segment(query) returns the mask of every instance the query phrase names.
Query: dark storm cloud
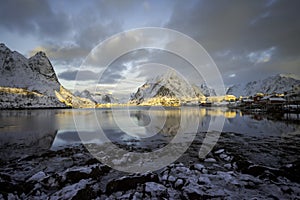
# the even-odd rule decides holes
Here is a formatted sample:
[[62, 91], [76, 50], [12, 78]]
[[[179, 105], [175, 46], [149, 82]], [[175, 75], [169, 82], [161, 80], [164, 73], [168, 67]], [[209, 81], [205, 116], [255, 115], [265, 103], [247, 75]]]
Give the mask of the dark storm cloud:
[[99, 74], [88, 70], [81, 70], [83, 71], [75, 70], [69, 70], [58, 74], [58, 77], [65, 80], [75, 80], [82, 81], [97, 80], [99, 76]]
[[118, 73], [114, 72], [115, 73], [104, 73], [103, 76], [102, 75], [100, 79], [99, 77], [98, 83], [101, 84], [112, 84], [116, 83], [122, 78], [124, 77]]
[[38, 47], [32, 50], [29, 54], [29, 56], [33, 56], [36, 52], [40, 51], [44, 51], [50, 60], [55, 61], [55, 63], [62, 64], [71, 64], [76, 66], [80, 66], [81, 63], [83, 58], [89, 54], [90, 49], [86, 48], [83, 48], [77, 45], [60, 45], [60, 46], [56, 44], [50, 44], [42, 47]]
[[25, 0], [6, 0], [1, 3], [0, 12], [0, 27], [7, 29], [11, 31], [15, 31], [21, 34], [31, 34], [38, 35], [43, 37], [47, 36], [56, 37], [61, 36], [69, 30], [70, 26], [69, 19], [67, 15], [63, 13], [57, 13], [53, 11], [47, 1]]
[[[62, 71], [60, 78], [68, 80], [74, 80], [74, 71], [65, 71], [70, 68], [74, 69], [79, 66], [89, 53], [95, 46], [109, 37], [124, 30], [148, 26], [163, 27], [174, 29], [190, 36], [201, 44], [205, 48], [215, 61], [227, 84], [251, 80], [279, 72], [286, 72], [299, 73], [300, 31], [300, 11], [299, 13], [300, 1], [294, 0], [287, 1], [273, 0], [251, 1], [231, 0], [217, 1], [213, 0], [207, 1], [99, 1], [63, 1], [7, 0], [1, 3], [0, 12], [0, 29], [7, 37], [18, 34], [29, 40], [34, 40], [37, 48], [33, 49], [32, 53], [38, 50], [44, 50], [54, 64], [58, 63], [60, 68], [65, 67]], [[105, 73], [104, 82], [114, 83], [131, 70], [123, 64], [137, 58], [133, 55], [126, 60], [120, 61], [111, 66]], [[163, 57], [152, 52], [148, 54], [145, 62], [154, 61], [176, 66], [172, 61], [165, 62]], [[141, 70], [141, 75], [152, 74], [147, 70]], [[95, 77], [90, 73], [85, 80], [90, 80]], [[137, 65], [144, 62], [131, 62], [131, 65]], [[185, 67], [177, 67], [184, 71]], [[27, 41], [26, 45], [31, 43]]]
[[285, 49], [291, 49], [290, 53], [295, 53], [294, 48], [299, 45], [300, 38], [298, 37], [300, 29], [300, 14], [298, 10], [300, 3], [299, 1], [275, 1], [270, 6], [268, 1], [232, 1], [199, 1], [195, 6], [185, 5], [181, 2], [174, 8], [173, 14], [167, 27], [176, 29], [193, 37], [210, 51], [218, 51], [238, 46], [240, 50], [260, 50], [274, 46], [281, 46]]
[[167, 27], [175, 29], [191, 36], [210, 50], [218, 50], [230, 47], [231, 46], [243, 37], [242, 32], [246, 30], [251, 19], [257, 16], [262, 5], [256, 5], [264, 3], [253, 3], [254, 1], [245, 2], [243, 1], [223, 1], [219, 2], [211, 1], [197, 1], [194, 6], [188, 5], [183, 2], [179, 2], [175, 7], [173, 14]]
[[[69, 64], [74, 64], [73, 59], [78, 60], [83, 60], [91, 50], [94, 47], [101, 41], [110, 36], [121, 31], [122, 24], [120, 23], [120, 19], [116, 17], [118, 13], [116, 9], [113, 13], [111, 8], [106, 5], [101, 1], [92, 1], [82, 7], [76, 8], [80, 11], [74, 11], [74, 6], [75, 2], [71, 1], [59, 2], [52, 1], [18, 0], [8, 0], [0, 6], [0, 29], [11, 32], [15, 32], [21, 35], [30, 35], [42, 41], [42, 46], [36, 47], [45, 51], [50, 58], [55, 61], [63, 62]], [[56, 4], [63, 3], [61, 6], [71, 6], [69, 10]], [[37, 50], [33, 49], [29, 54], [33, 53]], [[79, 6], [82, 2], [76, 1]]]
[[108, 70], [104, 71], [101, 75], [101, 73], [97, 73], [89, 70], [68, 70], [58, 74], [58, 76], [61, 80], [62, 79], [70, 81], [94, 81], [95, 83], [108, 84], [112, 84], [117, 82], [119, 82], [117, 81], [124, 77], [118, 73], [119, 72]]
[[250, 47], [254, 47], [258, 45], [263, 48], [274, 45], [278, 47], [281, 55], [288, 56], [298, 56], [300, 51], [300, 36], [299, 38], [300, 30], [300, 12], [299, 14], [300, 1], [279, 1], [269, 6], [269, 12], [268, 16], [263, 18], [259, 20], [251, 26], [247, 35], [252, 42], [252, 46], [250, 42], [249, 43]]
[[290, 72], [299, 73], [299, 62], [291, 62], [291, 60], [298, 60], [300, 49], [300, 13], [298, 8], [300, 7], [300, 1], [236, 1], [198, 1], [192, 6], [183, 2], [178, 2], [166, 27], [180, 31], [189, 35], [194, 38], [203, 45], [213, 58], [219, 67], [221, 72], [229, 75], [234, 72], [240, 72], [245, 75], [240, 79], [254, 79], [247, 74], [251, 70], [256, 73], [260, 71], [266, 75], [275, 72], [282, 71], [283, 68], [289, 68]]

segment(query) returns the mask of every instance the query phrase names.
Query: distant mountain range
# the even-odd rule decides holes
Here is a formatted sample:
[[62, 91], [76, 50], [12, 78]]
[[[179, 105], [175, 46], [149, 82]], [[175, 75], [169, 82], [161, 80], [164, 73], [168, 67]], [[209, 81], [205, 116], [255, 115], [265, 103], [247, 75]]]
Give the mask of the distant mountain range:
[[71, 106], [76, 107], [90, 107], [94, 105], [94, 102], [90, 101], [89, 99], [81, 98], [75, 96], [61, 85], [58, 80], [52, 65], [44, 52], [39, 52], [28, 59], [19, 53], [11, 50], [3, 44], [0, 44], [0, 108], [16, 108], [49, 107], [67, 107]]
[[270, 94], [275, 93], [283, 93], [291, 91], [295, 87], [299, 87], [300, 85], [300, 77], [299, 77], [294, 74], [276, 74], [278, 75], [271, 76], [262, 80], [252, 81], [244, 84], [240, 84], [234, 85], [228, 88], [227, 93], [227, 94], [231, 94], [237, 96], [237, 97], [242, 96], [252, 96], [258, 93]]
[[[114, 98], [111, 94], [94, 94], [87, 90], [73, 94], [62, 86], [59, 82], [52, 65], [45, 53], [39, 52], [28, 59], [16, 51], [12, 51], [3, 44], [0, 44], [0, 108], [41, 108], [52, 107], [56, 108], [67, 107], [93, 107], [97, 104], [118, 103], [118, 100]], [[130, 103], [138, 105], [166, 105], [162, 102], [174, 102], [170, 105], [178, 104], [178, 102], [195, 104], [201, 100], [205, 100], [205, 97], [215, 95], [215, 91], [207, 87], [205, 83], [198, 86], [189, 84], [186, 80], [177, 74], [173, 69], [166, 73], [149, 80], [139, 88], [136, 92], [131, 95]], [[265, 79], [234, 85], [227, 90], [227, 94], [232, 94], [236, 96], [252, 96], [258, 93], [270, 94], [275, 93], [283, 93], [291, 91], [295, 88], [300, 86], [300, 78], [293, 74], [279, 74]]]
[[203, 95], [207, 97], [212, 96], [216, 96], [216, 93], [214, 89], [210, 88], [205, 84], [207, 83], [202, 83], [201, 85], [200, 83], [199, 89]]
[[118, 99], [117, 99], [111, 94], [93, 93], [88, 90], [84, 90], [81, 92], [77, 91], [73, 94], [79, 97], [89, 99], [94, 102], [98, 104], [116, 103], [119, 103]]

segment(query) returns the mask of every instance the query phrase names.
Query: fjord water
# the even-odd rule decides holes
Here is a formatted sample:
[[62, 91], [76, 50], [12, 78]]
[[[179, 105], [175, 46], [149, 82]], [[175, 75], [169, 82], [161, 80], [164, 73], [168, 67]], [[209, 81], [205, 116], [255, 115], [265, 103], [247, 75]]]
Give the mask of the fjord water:
[[[179, 132], [199, 134], [205, 134], [210, 123], [218, 119], [225, 119], [222, 132], [231, 132], [250, 137], [261, 138], [262, 143], [265, 137], [275, 137], [279, 139], [278, 143], [285, 142], [280, 138], [300, 136], [300, 120], [298, 115], [289, 115], [285, 114], [271, 115], [261, 113], [251, 114], [247, 114], [237, 110], [229, 110], [226, 108], [207, 108], [195, 107], [167, 108], [131, 107], [128, 109], [123, 108], [105, 109], [66, 109], [20, 110], [2, 110], [0, 113], [0, 153], [2, 159], [8, 159], [20, 157], [44, 150], [55, 150], [83, 143], [95, 143], [100, 144], [108, 140], [123, 145], [130, 145], [134, 142], [141, 147], [148, 147], [152, 149], [156, 149], [161, 147], [170, 142]], [[103, 134], [99, 134], [100, 130]]]

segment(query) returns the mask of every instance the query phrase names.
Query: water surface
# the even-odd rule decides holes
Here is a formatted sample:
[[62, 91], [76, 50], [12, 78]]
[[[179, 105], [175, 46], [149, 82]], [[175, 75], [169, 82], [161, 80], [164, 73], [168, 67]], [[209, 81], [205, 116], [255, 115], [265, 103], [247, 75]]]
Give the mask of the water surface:
[[194, 107], [172, 108], [161, 108], [133, 107], [128, 110], [123, 108], [107, 109], [76, 109], [12, 110], [2, 110], [0, 113], [0, 146], [2, 158], [11, 158], [34, 153], [40, 150], [57, 149], [83, 143], [93, 143], [100, 144], [108, 140], [120, 145], [130, 145], [133, 143], [142, 147], [150, 147], [154, 149], [160, 148], [169, 143], [177, 134], [182, 133], [204, 134], [207, 130], [210, 122], [213, 122], [219, 119], [225, 119], [222, 132], [233, 132], [248, 136], [259, 137], [263, 138], [271, 136], [282, 137], [292, 137], [300, 134], [300, 122], [299, 115], [286, 115], [288, 114], [271, 115], [259, 113], [253, 114], [247, 114], [237, 110], [229, 110], [225, 108], [208, 108]]

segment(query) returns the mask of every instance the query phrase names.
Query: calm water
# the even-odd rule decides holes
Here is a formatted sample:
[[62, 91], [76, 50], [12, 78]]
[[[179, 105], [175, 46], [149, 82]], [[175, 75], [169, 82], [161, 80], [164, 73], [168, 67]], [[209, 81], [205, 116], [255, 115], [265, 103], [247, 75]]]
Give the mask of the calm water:
[[257, 137], [274, 136], [286, 137], [300, 134], [300, 119], [299, 115], [284, 115], [246, 114], [236, 110], [229, 110], [225, 108], [209, 108], [189, 107], [169, 109], [157, 108], [133, 108], [128, 109], [102, 109], [94, 110], [90, 109], [74, 110], [69, 109], [53, 110], [4, 110], [0, 111], [0, 153], [2, 158], [9, 158], [16, 157], [33, 153], [39, 150], [56, 149], [83, 143], [102, 143], [108, 141], [125, 145], [130, 145], [133, 141], [141, 146], [146, 146], [150, 143], [155, 143], [157, 148], [161, 144], [165, 144], [169, 142], [179, 133], [192, 133], [202, 134], [207, 131], [210, 124], [212, 130], [220, 131], [220, 123], [223, 132], [233, 132]]

